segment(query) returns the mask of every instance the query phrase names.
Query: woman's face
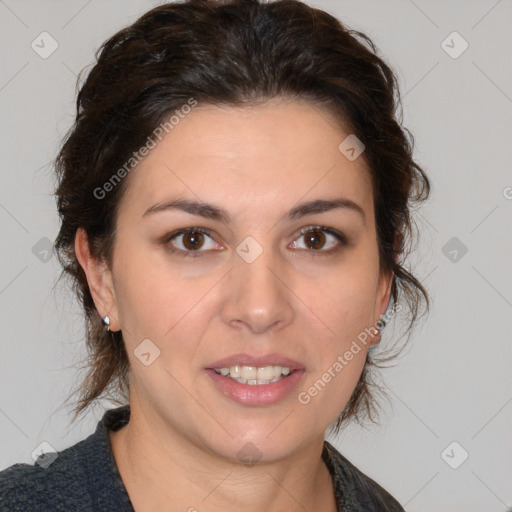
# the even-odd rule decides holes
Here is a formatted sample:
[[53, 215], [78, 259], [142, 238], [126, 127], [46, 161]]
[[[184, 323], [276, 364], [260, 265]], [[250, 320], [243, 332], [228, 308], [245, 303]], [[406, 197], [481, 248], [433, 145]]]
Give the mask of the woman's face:
[[[324, 111], [303, 102], [271, 102], [252, 108], [198, 106], [180, 120], [129, 177], [128, 187], [119, 207], [112, 268], [104, 288], [95, 297], [99, 312], [111, 316], [113, 330], [122, 330], [131, 366], [130, 389], [132, 410], [138, 409], [149, 422], [209, 452], [233, 460], [250, 457], [263, 461], [278, 460], [318, 440], [346, 405], [362, 372], [370, 339], [364, 344], [357, 337], [377, 321], [389, 302], [390, 276], [380, 275], [371, 181], [363, 158], [349, 159], [338, 147], [347, 136]], [[290, 367], [291, 375], [269, 384], [242, 383], [214, 371], [229, 367], [232, 373], [251, 380], [269, 380], [284, 373], [275, 366]], [[317, 207], [320, 201], [339, 201], [340, 206]], [[182, 207], [170, 204], [182, 200]]]

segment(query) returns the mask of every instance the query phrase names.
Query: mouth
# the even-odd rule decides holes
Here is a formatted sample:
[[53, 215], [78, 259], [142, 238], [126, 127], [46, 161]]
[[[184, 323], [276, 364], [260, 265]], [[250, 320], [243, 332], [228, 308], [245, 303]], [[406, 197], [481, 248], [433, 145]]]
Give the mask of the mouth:
[[275, 354], [269, 354], [265, 356], [257, 357], [246, 354], [237, 354], [217, 361], [205, 368], [206, 373], [210, 378], [215, 388], [223, 395], [241, 404], [252, 406], [261, 406], [275, 404], [287, 398], [298, 385], [302, 382], [305, 371], [305, 367], [292, 359]]
[[270, 365], [258, 367], [254, 366], [238, 365], [234, 365], [229, 367], [213, 368], [213, 370], [219, 375], [232, 379], [241, 384], [256, 385], [265, 385], [277, 382], [288, 377], [296, 371], [298, 371], [288, 367], [279, 365]]

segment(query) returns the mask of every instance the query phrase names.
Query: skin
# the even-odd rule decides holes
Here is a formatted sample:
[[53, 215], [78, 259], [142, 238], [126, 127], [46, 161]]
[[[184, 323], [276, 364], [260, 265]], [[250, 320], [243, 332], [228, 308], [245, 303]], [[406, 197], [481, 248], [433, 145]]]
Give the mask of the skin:
[[[392, 275], [380, 271], [370, 174], [362, 157], [350, 162], [337, 148], [348, 135], [328, 113], [305, 102], [272, 100], [256, 107], [197, 106], [168, 133], [131, 175], [119, 208], [112, 266], [91, 257], [85, 232], [78, 229], [75, 247], [100, 315], [110, 315], [112, 331], [122, 330], [130, 362], [130, 423], [111, 435], [112, 450], [136, 512], [155, 510], [232, 510], [235, 503], [242, 511], [335, 510], [332, 479], [321, 457], [325, 431], [346, 405], [362, 372], [368, 346], [380, 340], [377, 335], [305, 406], [296, 397], [318, 380], [366, 327], [374, 326], [389, 304]], [[280, 402], [265, 406], [244, 406], [220, 394], [203, 369], [220, 358], [243, 352], [258, 356], [275, 352], [302, 363], [306, 370], [296, 389]], [[227, 210], [233, 218], [229, 224], [173, 209], [143, 216], [149, 207], [178, 197], [208, 202]], [[300, 202], [346, 197], [363, 208], [364, 217], [352, 209], [340, 208], [291, 220], [283, 216]], [[192, 245], [186, 235], [164, 243], [164, 236], [189, 226], [210, 229], [212, 238], [205, 235], [198, 258], [169, 253], [168, 247], [184, 250]], [[315, 247], [299, 230], [316, 225], [338, 229], [349, 239], [346, 247], [330, 234]], [[253, 236], [264, 252], [250, 265], [235, 250], [247, 236]], [[161, 354], [147, 367], [133, 353], [143, 339], [151, 339]], [[249, 442], [256, 446], [261, 457], [256, 465], [245, 465], [236, 454]]]

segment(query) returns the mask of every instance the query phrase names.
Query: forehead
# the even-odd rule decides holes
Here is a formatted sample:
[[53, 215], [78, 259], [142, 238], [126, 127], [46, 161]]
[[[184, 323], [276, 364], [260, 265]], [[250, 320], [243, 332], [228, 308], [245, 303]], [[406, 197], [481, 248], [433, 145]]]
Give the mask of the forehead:
[[372, 208], [372, 194], [370, 173], [362, 156], [351, 162], [338, 147], [350, 134], [338, 124], [329, 112], [305, 102], [273, 100], [259, 106], [243, 107], [199, 105], [182, 117], [131, 174], [124, 203], [140, 210], [156, 202], [178, 195], [225, 204], [229, 201], [235, 209], [253, 205], [277, 207], [311, 197], [342, 194], [368, 208]]

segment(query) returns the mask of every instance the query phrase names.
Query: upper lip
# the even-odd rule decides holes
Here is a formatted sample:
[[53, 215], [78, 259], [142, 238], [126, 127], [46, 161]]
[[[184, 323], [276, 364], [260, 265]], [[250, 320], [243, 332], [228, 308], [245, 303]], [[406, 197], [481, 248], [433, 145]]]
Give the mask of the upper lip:
[[210, 369], [218, 369], [237, 365], [244, 366], [251, 366], [255, 367], [272, 366], [276, 365], [290, 368], [292, 370], [301, 370], [305, 367], [293, 359], [276, 354], [269, 354], [257, 357], [249, 354], [241, 353], [232, 355], [216, 361], [205, 368]]

